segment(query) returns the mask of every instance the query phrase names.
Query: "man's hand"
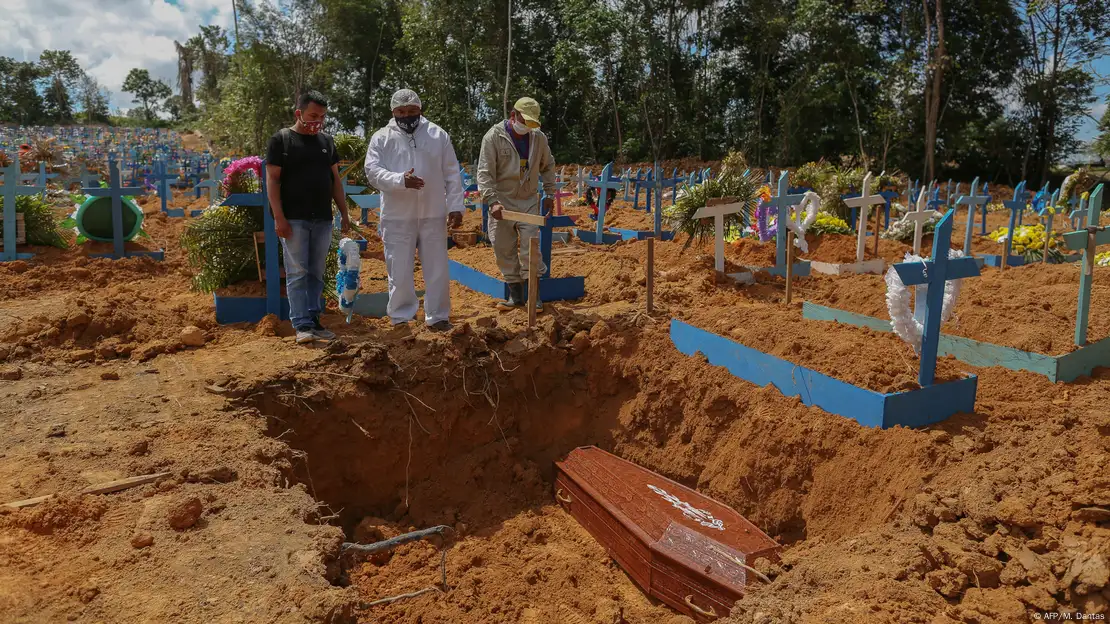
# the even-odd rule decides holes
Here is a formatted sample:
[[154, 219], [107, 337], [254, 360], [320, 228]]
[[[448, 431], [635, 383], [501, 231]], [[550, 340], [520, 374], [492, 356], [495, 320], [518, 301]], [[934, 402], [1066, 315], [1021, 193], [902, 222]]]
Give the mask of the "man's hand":
[[549, 215], [552, 213], [554, 205], [554, 199], [550, 197], [545, 197], [542, 201], [541, 212], [544, 216]]
[[404, 174], [404, 179], [405, 187], [411, 189], [422, 189], [425, 183], [423, 179], [414, 175], [414, 168], [410, 168], [410, 170]]
[[341, 232], [346, 233], [351, 232], [352, 226], [349, 216], [344, 211], [341, 215]]
[[448, 227], [453, 229], [457, 229], [461, 227], [463, 222], [463, 214], [460, 212], [450, 212], [448, 216]]
[[282, 218], [283, 219], [275, 219], [275, 223], [274, 223], [277, 236], [283, 239], [289, 239], [293, 236], [293, 231], [290, 223], [286, 219]]
[[503, 205], [499, 203], [495, 203], [490, 206], [490, 216], [497, 220], [502, 220], [502, 215]]

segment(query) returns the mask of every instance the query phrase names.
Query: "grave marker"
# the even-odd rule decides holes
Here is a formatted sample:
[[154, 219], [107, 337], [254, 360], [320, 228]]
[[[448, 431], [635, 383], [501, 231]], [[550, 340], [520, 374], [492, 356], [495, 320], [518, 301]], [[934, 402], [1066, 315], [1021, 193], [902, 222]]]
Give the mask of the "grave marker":
[[[599, 180], [588, 180], [587, 183], [589, 187], [598, 189], [598, 213], [596, 229], [592, 237], [582, 230], [577, 230], [576, 233], [583, 242], [595, 244], [604, 244], [615, 241], [607, 239], [604, 223], [608, 205], [608, 195], [607, 190], [612, 190], [613, 197], [623, 184], [621, 180], [612, 176], [612, 163], [608, 163], [604, 168]], [[612, 238], [613, 234], [607, 237]]]
[[172, 200], [172, 192], [171, 185], [181, 181], [177, 175], [169, 172], [166, 160], [162, 158], [155, 160], [153, 179], [155, 183], [155, 187], [161, 203], [161, 210], [168, 217], [184, 217], [184, 209], [178, 208], [168, 208], [168, 202]]
[[905, 286], [927, 286], [920, 358], [919, 383], [923, 388], [934, 384], [936, 363], [940, 332], [944, 292], [947, 281], [977, 276], [981, 273], [975, 260], [969, 257], [954, 259], [949, 258], [954, 210], [949, 210], [937, 225], [934, 234], [932, 259], [928, 261], [900, 263], [892, 266]]
[[[871, 206], [887, 202], [881, 195], [871, 193], [872, 174], [868, 172], [863, 181], [863, 186], [861, 196], [844, 200], [847, 206], [860, 209], [857, 232], [857, 262], [862, 263], [864, 260], [869, 210]], [[878, 256], [879, 235], [878, 230], [878, 216], [876, 215], [875, 250], [874, 254]]]
[[1086, 346], [1092, 284], [1097, 246], [1110, 243], [1110, 231], [1099, 224], [1104, 188], [1102, 183], [1088, 197], [1087, 229], [1069, 233], [1064, 235], [1064, 243], [1070, 250], [1082, 250], [1082, 266], [1078, 299], [1075, 339], [1075, 345]]
[[28, 259], [34, 256], [30, 253], [19, 253], [16, 248], [17, 234], [17, 220], [16, 211], [17, 197], [37, 194], [43, 190], [36, 186], [25, 186], [20, 184], [20, 168], [18, 152], [14, 152], [12, 160], [5, 173], [3, 187], [3, 247], [0, 251], [0, 261], [11, 261]]
[[913, 251], [914, 255], [920, 255], [924, 226], [929, 219], [932, 218], [934, 211], [927, 207], [925, 192], [921, 190], [916, 205], [916, 210], [911, 212], [907, 212], [903, 219], [905, 221], [912, 221], [914, 224], [914, 234]]
[[[145, 188], [139, 187], [122, 187], [119, 164], [115, 159], [114, 154], [110, 154], [108, 162], [109, 178], [109, 185], [106, 189], [98, 186], [81, 189], [85, 194], [94, 197], [111, 197], [112, 226], [113, 230], [113, 253], [103, 255], [117, 260], [128, 256], [125, 250], [123, 235], [122, 200], [126, 196], [141, 196], [146, 194]], [[135, 255], [151, 255], [149, 254], [131, 254]]]
[[1025, 194], [1025, 182], [1023, 181], [1015, 188], [1013, 200], [1007, 200], [1003, 202], [1004, 206], [1011, 211], [1009, 223], [1009, 228], [1007, 234], [1000, 266], [1003, 271], [1009, 263], [1016, 224], [1019, 220], [1019, 215], [1023, 213], [1026, 207]]
[[[725, 233], [724, 224], [725, 217], [731, 214], [744, 213], [751, 209], [746, 203], [737, 202], [731, 197], [709, 199], [706, 206], [696, 211], [694, 215], [695, 219], [714, 218], [714, 240], [715, 268], [716, 272], [725, 273], [724, 255]], [[752, 277], [750, 273], [743, 273], [742, 276]]]
[[986, 207], [990, 200], [989, 196], [977, 194], [979, 179], [977, 176], [971, 184], [971, 194], [967, 196], [962, 196], [957, 199], [956, 204], [968, 206], [967, 220], [964, 241], [963, 250], [966, 255], [971, 255], [971, 249], [973, 233], [973, 229], [977, 206]]

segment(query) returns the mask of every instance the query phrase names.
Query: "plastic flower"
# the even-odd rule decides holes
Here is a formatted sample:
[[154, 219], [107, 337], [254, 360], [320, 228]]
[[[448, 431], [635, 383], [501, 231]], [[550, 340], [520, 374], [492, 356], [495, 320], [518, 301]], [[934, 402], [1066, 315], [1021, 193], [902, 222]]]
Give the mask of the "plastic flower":
[[766, 185], [759, 188], [758, 194], [759, 198], [764, 202], [768, 202], [772, 200], [772, 195], [770, 187]]

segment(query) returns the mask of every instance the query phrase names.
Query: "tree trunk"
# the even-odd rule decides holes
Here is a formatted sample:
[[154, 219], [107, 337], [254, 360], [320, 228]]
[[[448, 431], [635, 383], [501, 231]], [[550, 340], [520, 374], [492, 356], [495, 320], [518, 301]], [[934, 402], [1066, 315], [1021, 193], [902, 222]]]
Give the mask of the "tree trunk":
[[509, 113], [508, 108], [508, 101], [511, 66], [512, 29], [512, 0], [508, 0], [507, 38], [506, 51], [506, 62], [505, 81], [503, 97], [503, 110], [504, 116], [507, 120]]
[[[931, 68], [931, 76], [927, 71], [925, 89], [926, 123], [925, 152], [925, 181], [934, 179], [936, 174], [935, 155], [937, 136], [937, 126], [939, 115], [944, 66], [947, 62], [944, 33], [943, 8], [943, 0], [935, 0], [935, 18], [937, 34], [937, 44], [933, 52], [933, 59], [929, 64]], [[926, 31], [926, 53], [931, 42], [931, 24], [929, 14], [928, 0], [922, 0]]]

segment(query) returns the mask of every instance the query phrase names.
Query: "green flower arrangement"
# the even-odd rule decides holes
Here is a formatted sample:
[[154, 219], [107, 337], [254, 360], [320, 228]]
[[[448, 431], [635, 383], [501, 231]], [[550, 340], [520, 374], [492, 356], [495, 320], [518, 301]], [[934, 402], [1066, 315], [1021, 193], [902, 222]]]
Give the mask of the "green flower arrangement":
[[663, 216], [671, 230], [688, 235], [684, 250], [696, 241], [712, 240], [714, 233], [714, 221], [710, 219], [695, 219], [693, 214], [707, 205], [709, 199], [725, 197], [732, 197], [745, 206], [741, 212], [728, 215], [724, 219], [726, 231], [732, 233], [742, 231], [744, 219], [742, 214], [747, 214], [749, 222], [754, 222], [758, 193], [762, 183], [760, 175], [755, 172], [744, 173], [748, 170], [746, 158], [739, 152], [732, 152], [723, 160], [720, 175], [703, 183], [687, 186], [683, 195], [671, 206], [665, 209]]

